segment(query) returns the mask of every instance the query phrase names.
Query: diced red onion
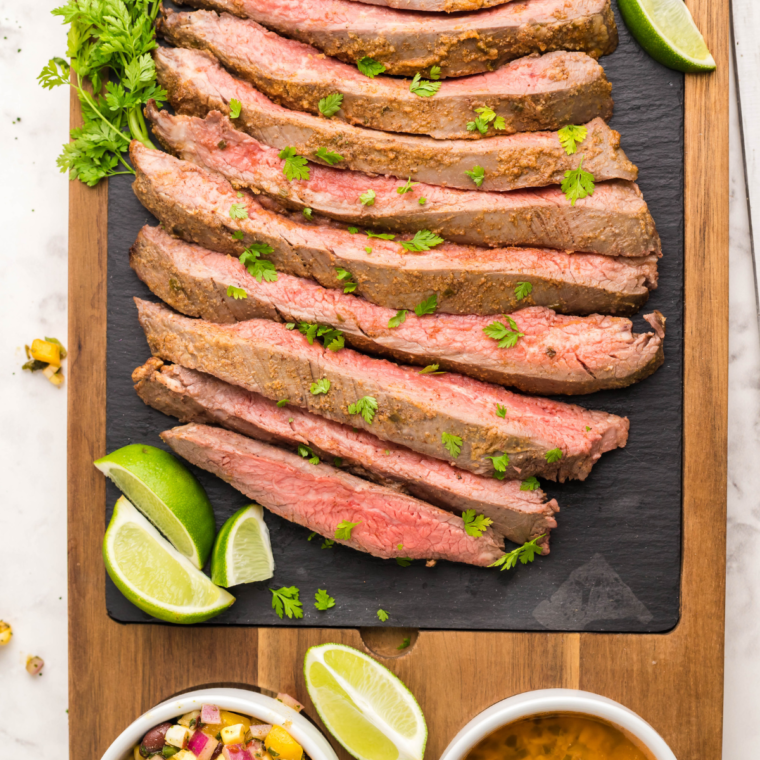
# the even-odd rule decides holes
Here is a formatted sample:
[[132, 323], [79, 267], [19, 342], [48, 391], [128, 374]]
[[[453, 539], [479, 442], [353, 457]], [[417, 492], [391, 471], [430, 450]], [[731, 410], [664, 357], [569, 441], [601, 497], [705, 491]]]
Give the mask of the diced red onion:
[[265, 724], [261, 724], [259, 725], [251, 725], [250, 728], [251, 735], [256, 739], [265, 739], [271, 730], [273, 725]]
[[196, 756], [197, 760], [210, 760], [218, 744], [217, 740], [207, 735], [200, 731], [195, 731], [188, 743], [188, 749]]
[[294, 698], [289, 695], [285, 693], [278, 693], [277, 700], [290, 707], [300, 713], [304, 708], [304, 706]]
[[223, 753], [225, 760], [251, 760], [251, 756], [247, 749], [242, 746], [244, 745], [236, 744], [232, 744], [224, 746]]
[[201, 711], [201, 722], [205, 724], [219, 724], [222, 722], [219, 707], [215, 705], [203, 704]]
[[262, 750], [264, 746], [262, 742], [257, 739], [253, 739], [253, 740], [249, 742], [245, 747], [252, 753]]

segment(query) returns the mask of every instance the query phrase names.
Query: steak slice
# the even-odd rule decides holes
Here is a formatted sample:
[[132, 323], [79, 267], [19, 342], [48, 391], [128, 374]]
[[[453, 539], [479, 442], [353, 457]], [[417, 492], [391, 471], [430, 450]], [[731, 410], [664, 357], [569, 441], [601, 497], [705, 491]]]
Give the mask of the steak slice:
[[[204, 119], [158, 112], [152, 102], [146, 110], [157, 137], [169, 151], [206, 169], [223, 174], [237, 188], [245, 187], [264, 193], [286, 208], [300, 210], [307, 208], [344, 223], [368, 225], [395, 232], [412, 234], [424, 227], [451, 241], [479, 245], [538, 245], [614, 255], [642, 255], [659, 251], [660, 243], [651, 215], [636, 184], [619, 180], [597, 184], [594, 194], [572, 205], [558, 187], [517, 190], [506, 193], [483, 192], [475, 188], [460, 190], [419, 183], [413, 187], [390, 177], [376, 177], [319, 165], [309, 165], [309, 180], [288, 181], [278, 151], [235, 129], [227, 118], [214, 110]], [[371, 193], [372, 201], [365, 203], [366, 193]]]
[[[335, 167], [464, 189], [473, 189], [472, 180], [464, 173], [477, 165], [485, 169], [482, 191], [503, 191], [561, 183], [566, 171], [576, 168], [577, 156], [566, 155], [555, 132], [537, 132], [493, 137], [487, 140], [448, 140], [443, 151], [439, 140], [417, 135], [391, 134], [353, 126], [339, 120], [322, 118], [280, 107], [246, 82], [231, 75], [208, 52], [179, 48], [158, 47], [154, 52], [158, 81], [167, 90], [171, 104], [178, 113], [203, 117], [213, 109], [230, 116], [229, 102], [235, 98], [241, 105], [240, 116], [233, 120], [236, 126], [261, 142], [279, 149], [292, 146], [297, 153], [317, 162], [315, 154], [320, 147], [344, 157]], [[611, 179], [637, 180], [638, 171], [620, 148], [620, 136], [599, 117], [586, 124], [588, 134], [583, 143], [584, 167], [600, 181]]]
[[[481, 566], [489, 566], [503, 554], [503, 540], [489, 529], [479, 538], [467, 535], [461, 518], [410, 496], [364, 480], [325, 464], [313, 465], [297, 455], [229, 431], [203, 425], [191, 424], [164, 432], [161, 437], [179, 456], [223, 479], [235, 488], [281, 517], [347, 546], [383, 559], [406, 557], [413, 559], [442, 559]], [[355, 524], [348, 540], [336, 539], [336, 529], [344, 521]]]
[[[505, 471], [507, 478], [522, 479], [535, 475], [561, 480], [585, 478], [602, 454], [626, 444], [629, 420], [605, 413], [536, 397], [522, 396], [477, 380], [453, 374], [434, 375], [367, 356], [347, 348], [337, 351], [326, 350], [316, 341], [311, 345], [303, 335], [269, 320], [250, 320], [232, 325], [221, 325], [178, 315], [161, 305], [135, 299], [141, 323], [153, 356], [203, 372], [276, 401], [281, 399], [337, 422], [368, 430], [382, 439], [404, 445], [421, 454], [451, 462], [474, 473], [489, 475], [495, 471], [489, 456], [509, 455]], [[377, 402], [377, 410], [371, 423], [348, 408], [368, 395]], [[503, 408], [504, 418], [497, 414]]]
[[[275, 282], [258, 281], [235, 259], [177, 240], [158, 227], [143, 227], [129, 255], [132, 268], [156, 295], [185, 315], [225, 324], [260, 318], [284, 322], [303, 322], [331, 326], [342, 331], [346, 342], [357, 349], [406, 363], [426, 366], [437, 363], [441, 368], [532, 393], [573, 395], [627, 386], [652, 374], [663, 363], [664, 318], [657, 312], [644, 318], [653, 324], [657, 333], [634, 334], [629, 319], [596, 315], [585, 317], [561, 316], [543, 307], [524, 308], [511, 314], [516, 329], [523, 335], [512, 348], [499, 348], [498, 342], [483, 333], [494, 317], [436, 314], [418, 317], [411, 312], [399, 327], [387, 327], [396, 313], [335, 289], [326, 289], [312, 281], [280, 273]], [[227, 295], [229, 285], [245, 291], [244, 300]]]
[[409, 77], [439, 65], [442, 77], [458, 77], [493, 71], [509, 61], [539, 52], [568, 51], [584, 52], [595, 58], [614, 52], [619, 38], [609, 0], [575, 0], [570, 8], [565, 0], [524, 0], [490, 10], [448, 17], [433, 13], [423, 14], [361, 5], [349, 0], [183, 0], [180, 4], [227, 13], [250, 19], [284, 36], [314, 46], [326, 54], [350, 64], [369, 57], [384, 64], [387, 74]]
[[307, 446], [306, 459], [312, 453], [332, 463], [336, 457], [342, 460], [341, 469], [396, 489], [443, 508], [459, 513], [471, 509], [492, 519], [494, 530], [519, 545], [544, 534], [544, 553], [548, 553], [549, 533], [556, 525], [555, 514], [560, 510], [555, 500], [548, 501], [543, 490], [525, 490], [519, 481], [501, 481], [476, 475], [438, 460], [422, 456], [405, 447], [382, 441], [371, 434], [336, 423], [292, 406], [281, 408], [262, 396], [225, 383], [208, 375], [176, 365], [164, 365], [161, 360], [154, 357], [133, 372], [136, 392], [146, 404], [181, 421], [218, 425], [265, 442], [294, 448]]
[[511, 2], [511, 0], [359, 0], [359, 2], [371, 5], [423, 12], [444, 12], [448, 13], [473, 11], [483, 8], [487, 8]]
[[[224, 178], [134, 141], [129, 152], [137, 174], [133, 188], [140, 201], [173, 234], [213, 250], [238, 256], [253, 243], [268, 244], [274, 251], [268, 255], [279, 271], [313, 279], [328, 288], [344, 288], [335, 271], [339, 267], [350, 271], [358, 286], [356, 292], [370, 302], [395, 309], [413, 309], [426, 298], [438, 294], [438, 312], [469, 314], [496, 314], [512, 311], [525, 305], [544, 305], [562, 312], [580, 314], [603, 312], [632, 314], [647, 300], [649, 291], [657, 286], [657, 257], [629, 259], [537, 249], [515, 248], [488, 250], [445, 244], [427, 252], [409, 253], [395, 242], [367, 237], [321, 222], [309, 223], [299, 215], [299, 222], [263, 208], [250, 194], [240, 198]], [[519, 282], [529, 282], [533, 287], [529, 298], [520, 302], [514, 292]], [[240, 217], [232, 220], [230, 213], [234, 203]]]
[[343, 94], [341, 107], [332, 118], [383, 131], [424, 134], [440, 139], [460, 138], [477, 139], [483, 136], [478, 130], [468, 131], [466, 125], [476, 117], [475, 108], [487, 106], [505, 120], [505, 133], [558, 129], [567, 124], [584, 124], [596, 117], [609, 119], [612, 113], [611, 86], [599, 64], [585, 53], [555, 52], [516, 60], [493, 72], [444, 82], [434, 97], [420, 97], [410, 91], [410, 82], [385, 76], [370, 79], [351, 66], [326, 56], [315, 48], [268, 31], [253, 21], [207, 11], [177, 13], [165, 8], [157, 26], [165, 38], [178, 46], [209, 50], [227, 67], [249, 81], [282, 106], [319, 115], [318, 101], [336, 93]]

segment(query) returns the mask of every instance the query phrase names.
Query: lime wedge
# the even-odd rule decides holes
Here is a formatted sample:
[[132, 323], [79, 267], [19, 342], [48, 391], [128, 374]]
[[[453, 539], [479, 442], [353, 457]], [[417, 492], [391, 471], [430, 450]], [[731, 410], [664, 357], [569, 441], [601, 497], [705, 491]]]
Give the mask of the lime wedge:
[[348, 646], [336, 644], [324, 644], [310, 648], [306, 654], [304, 666], [306, 684], [310, 696], [325, 726], [352, 756], [361, 760], [422, 760], [427, 738], [427, 728], [423, 714], [415, 698], [403, 683], [387, 669], [365, 654]]
[[703, 72], [715, 70], [716, 64], [703, 38], [683, 0], [618, 0], [619, 8], [627, 26], [640, 45], [657, 61], [670, 68], [685, 72]]
[[235, 600], [228, 592], [217, 587], [186, 558], [170, 545], [155, 528], [124, 496], [116, 502], [114, 513], [104, 538], [103, 553], [107, 572], [115, 584], [128, 600], [140, 609], [155, 617], [168, 622], [186, 624], [201, 622], [213, 617], [231, 605]]
[[263, 509], [260, 505], [253, 504], [241, 509], [226, 521], [216, 538], [211, 561], [211, 577], [215, 584], [226, 588], [240, 584], [265, 580], [271, 578], [274, 572], [274, 561], [272, 553], [268, 528], [264, 522]]
[[94, 462], [95, 466], [110, 478], [127, 497], [169, 540], [177, 550], [199, 568], [203, 567], [211, 551], [215, 534], [215, 521], [212, 506], [202, 486], [191, 472], [168, 452], [149, 445], [133, 444], [124, 447]]

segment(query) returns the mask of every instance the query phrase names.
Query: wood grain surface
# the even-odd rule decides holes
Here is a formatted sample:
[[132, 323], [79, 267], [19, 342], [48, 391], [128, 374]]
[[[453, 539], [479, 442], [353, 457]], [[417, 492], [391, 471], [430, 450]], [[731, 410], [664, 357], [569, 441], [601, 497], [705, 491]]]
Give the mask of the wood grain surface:
[[[91, 190], [74, 181], [70, 187], [69, 286], [68, 547], [69, 555], [70, 760], [95, 760], [136, 716], [161, 700], [196, 686], [225, 683], [288, 691], [311, 707], [302, 681], [302, 658], [309, 645], [334, 640], [369, 650], [408, 684], [426, 713], [430, 735], [426, 758], [436, 760], [457, 731], [473, 716], [496, 701], [527, 690], [551, 687], [583, 688], [616, 699], [642, 715], [666, 738], [679, 760], [714, 760], [721, 755], [722, 721], [725, 544], [728, 320], [728, 97], [729, 4], [726, 0], [689, 0], [689, 6], [719, 66], [716, 74], [686, 77], [685, 383], [682, 614], [680, 624], [667, 635], [420, 632], [409, 649], [400, 654], [395, 647], [409, 631], [224, 628], [190, 629], [166, 626], [122, 626], [107, 618], [101, 544], [105, 526], [105, 482], [91, 462], [105, 453], [106, 261], [107, 190], [104, 184]], [[72, 124], [78, 123], [78, 103], [72, 99]]]

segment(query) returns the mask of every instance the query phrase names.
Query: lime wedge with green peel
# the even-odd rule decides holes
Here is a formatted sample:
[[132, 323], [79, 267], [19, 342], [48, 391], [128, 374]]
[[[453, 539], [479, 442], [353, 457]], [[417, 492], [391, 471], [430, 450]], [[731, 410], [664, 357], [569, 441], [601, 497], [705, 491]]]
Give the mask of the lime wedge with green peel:
[[684, 72], [705, 72], [715, 70], [716, 64], [703, 38], [683, 0], [618, 0], [618, 6], [628, 28], [639, 43], [655, 60], [670, 68]]
[[172, 455], [161, 449], [149, 445], [133, 444], [124, 447], [94, 462], [95, 466], [108, 476], [127, 497], [169, 540], [177, 550], [199, 568], [203, 567], [212, 549], [215, 535], [215, 521], [212, 506], [202, 486], [191, 472]]
[[320, 717], [330, 732], [352, 756], [361, 760], [422, 760], [427, 738], [427, 728], [423, 714], [415, 698], [403, 683], [387, 669], [365, 654], [348, 646], [336, 644], [324, 644], [310, 648], [306, 654], [304, 668], [307, 689]]
[[232, 604], [236, 599], [226, 591], [216, 586], [184, 556], [177, 551], [124, 496], [118, 500], [104, 539], [103, 552], [107, 572], [115, 584], [128, 600], [145, 612], [164, 621], [182, 624], [198, 623], [214, 617]]
[[268, 529], [264, 521], [263, 508], [255, 503], [241, 509], [227, 520], [217, 536], [212, 555], [211, 566], [212, 581], [217, 585], [227, 587], [269, 579], [274, 574], [274, 563]]

